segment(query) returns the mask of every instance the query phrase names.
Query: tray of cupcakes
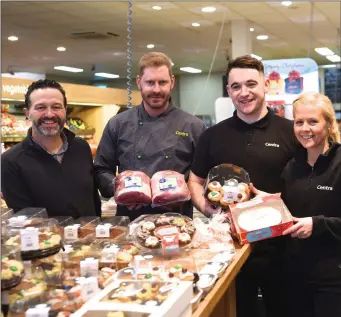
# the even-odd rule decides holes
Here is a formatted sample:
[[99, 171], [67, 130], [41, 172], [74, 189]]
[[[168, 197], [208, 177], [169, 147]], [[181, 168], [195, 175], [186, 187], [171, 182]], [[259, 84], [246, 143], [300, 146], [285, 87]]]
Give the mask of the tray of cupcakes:
[[4, 239], [4, 243], [6, 247], [11, 248], [20, 247], [21, 251], [21, 257], [23, 261], [33, 260], [35, 259], [47, 257], [55, 254], [59, 252], [62, 246], [61, 231], [57, 220], [47, 218], [46, 210], [45, 213], [41, 213], [38, 218], [14, 214], [16, 215], [8, 219], [8, 224], [5, 238]]
[[251, 198], [251, 194], [249, 185], [250, 181], [249, 174], [241, 167], [231, 164], [222, 164], [212, 168], [208, 174], [204, 187], [204, 193], [205, 197], [212, 206], [216, 207], [220, 207], [224, 210], [227, 210], [231, 204], [233, 204], [247, 201]]
[[140, 249], [146, 251], [154, 249], [161, 249], [165, 251], [183, 248], [187, 248], [191, 246], [192, 239], [195, 233], [195, 228], [191, 218], [175, 213], [166, 213], [164, 214], [159, 214], [144, 216], [141, 221], [137, 220], [134, 224], [133, 240], [136, 246]]
[[18, 285], [21, 281], [24, 275], [24, 267], [21, 258], [20, 247], [7, 247], [6, 245], [2, 245], [1, 248], [1, 290], [3, 291], [8, 290]]

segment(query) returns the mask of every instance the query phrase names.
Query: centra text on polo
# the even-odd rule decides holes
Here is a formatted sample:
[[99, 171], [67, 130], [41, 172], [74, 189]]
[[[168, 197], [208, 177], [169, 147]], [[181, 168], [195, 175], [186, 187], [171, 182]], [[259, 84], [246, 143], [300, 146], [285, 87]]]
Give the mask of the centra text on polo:
[[265, 146], [270, 147], [278, 147], [279, 149], [279, 145], [275, 143], [265, 143]]
[[188, 136], [190, 135], [186, 132], [178, 131], [177, 130], [175, 134], [177, 135], [184, 136]]

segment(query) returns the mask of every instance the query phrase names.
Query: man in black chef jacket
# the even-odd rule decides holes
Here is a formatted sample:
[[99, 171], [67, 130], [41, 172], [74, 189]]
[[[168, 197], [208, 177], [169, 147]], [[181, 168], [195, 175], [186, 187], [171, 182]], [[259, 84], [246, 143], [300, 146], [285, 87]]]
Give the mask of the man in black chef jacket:
[[42, 207], [46, 209], [49, 216], [70, 216], [76, 218], [83, 216], [100, 216], [101, 210], [99, 195], [95, 186], [92, 156], [90, 147], [85, 140], [75, 137], [74, 133], [64, 127], [66, 120], [67, 99], [64, 90], [60, 84], [52, 80], [45, 79], [34, 82], [29, 86], [25, 98], [25, 114], [32, 123], [32, 127], [28, 131], [27, 137], [22, 141], [1, 155], [1, 189], [7, 205], [15, 211], [28, 207]]
[[[263, 64], [250, 56], [243, 56], [230, 61], [227, 70], [227, 90], [236, 109], [233, 116], [206, 130], [200, 138], [197, 148], [189, 179], [189, 185], [194, 206], [204, 214], [209, 215], [214, 211], [203, 197], [203, 186], [208, 173], [212, 167], [224, 163], [230, 163], [244, 168], [249, 174], [251, 181], [256, 187], [271, 193], [280, 192], [281, 186], [280, 175], [287, 162], [292, 158], [297, 145], [294, 135], [292, 122], [276, 115], [267, 107], [264, 97], [270, 83], [265, 79]], [[284, 299], [285, 291], [281, 265], [284, 253], [284, 237], [254, 243], [252, 254], [242, 269], [237, 279], [237, 311], [238, 317], [258, 316], [257, 301], [258, 289], [261, 289], [268, 317], [277, 317], [286, 316], [285, 310], [286, 304]]]
[[[102, 195], [108, 198], [114, 195], [113, 181], [116, 175], [117, 167], [119, 173], [128, 170], [142, 171], [150, 177], [156, 172], [164, 170], [172, 170], [184, 174], [189, 173], [190, 168], [199, 137], [205, 129], [203, 121], [175, 106], [171, 98], [171, 93], [175, 84], [175, 78], [172, 74], [172, 62], [165, 54], [157, 52], [151, 52], [142, 57], [139, 64], [139, 74], [137, 78], [137, 84], [142, 96], [142, 103], [138, 106], [121, 113], [110, 119], [105, 128], [97, 150], [95, 161], [96, 181]], [[132, 220], [144, 214], [161, 213], [166, 210], [149, 206], [130, 208], [120, 205], [117, 208], [117, 215], [128, 216]], [[181, 206], [171, 210], [191, 217], [193, 213], [191, 202], [187, 202]]]

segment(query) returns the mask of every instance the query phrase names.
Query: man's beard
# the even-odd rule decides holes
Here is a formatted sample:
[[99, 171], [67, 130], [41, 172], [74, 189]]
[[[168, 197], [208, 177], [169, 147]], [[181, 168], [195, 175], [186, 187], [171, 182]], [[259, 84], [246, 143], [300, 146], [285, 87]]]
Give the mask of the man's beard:
[[[51, 118], [44, 117], [37, 120], [38, 121], [33, 121], [32, 124], [36, 131], [38, 131], [39, 134], [43, 136], [50, 136], [50, 137], [54, 136], [59, 135], [63, 128], [66, 121], [65, 118], [63, 121], [61, 118], [57, 117]], [[42, 125], [44, 121], [52, 121], [58, 124], [57, 125], [56, 127], [42, 127]]]
[[[145, 95], [147, 94], [142, 93], [142, 98], [145, 104], [147, 104], [150, 108], [155, 109], [161, 109], [168, 103], [170, 98], [170, 94], [163, 94], [165, 93], [159, 94], [151, 94]], [[151, 102], [151, 99], [157, 97], [161, 98], [160, 99], [160, 101], [156, 104]]]

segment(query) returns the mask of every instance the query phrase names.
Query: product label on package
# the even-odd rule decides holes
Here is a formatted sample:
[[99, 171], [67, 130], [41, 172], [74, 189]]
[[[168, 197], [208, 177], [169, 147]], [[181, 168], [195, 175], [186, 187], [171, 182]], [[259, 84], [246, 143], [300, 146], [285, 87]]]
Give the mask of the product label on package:
[[48, 317], [50, 309], [51, 308], [46, 306], [48, 305], [41, 304], [43, 305], [38, 305], [35, 307], [34, 308], [30, 308], [26, 311], [25, 316], [26, 317]]
[[132, 177], [127, 177], [124, 179], [125, 187], [125, 188], [129, 188], [142, 187], [142, 179], [141, 177], [131, 176]]
[[96, 238], [109, 238], [110, 236], [110, 232], [111, 224], [107, 223], [108, 224], [98, 225], [96, 227]]
[[116, 260], [116, 254], [117, 254], [119, 250], [119, 246], [115, 245], [110, 245], [112, 246], [106, 247], [102, 250], [102, 253], [101, 262], [115, 262]]
[[272, 232], [270, 228], [266, 228], [258, 230], [248, 233], [246, 236], [247, 239], [250, 243], [253, 242], [261, 240], [268, 238], [272, 236]]
[[78, 228], [81, 226], [76, 224], [77, 225], [73, 225], [67, 226], [64, 228], [64, 238], [68, 240], [77, 240], [78, 238]]
[[161, 178], [159, 181], [159, 189], [162, 191], [166, 190], [175, 189], [177, 186], [177, 177], [169, 177], [167, 178]]
[[162, 247], [163, 250], [166, 251], [175, 250], [179, 249], [179, 238], [178, 240], [179, 231], [177, 227], [173, 226], [163, 226], [158, 228], [154, 231], [156, 236], [161, 239]]
[[226, 203], [232, 203], [237, 200], [239, 189], [237, 187], [229, 186], [223, 186], [224, 198], [223, 198]]
[[85, 302], [87, 301], [98, 292], [100, 291], [98, 284], [98, 281], [96, 277], [89, 277], [85, 279], [82, 279], [80, 283], [82, 289], [81, 290], [81, 294], [82, 298]]
[[21, 251], [25, 251], [38, 250], [39, 248], [39, 240], [38, 229], [29, 227], [30, 228], [22, 229], [20, 230], [21, 242]]
[[90, 258], [86, 258], [85, 260], [81, 261], [80, 262], [80, 272], [81, 276], [86, 277], [97, 277], [99, 269], [99, 263], [98, 259]]

